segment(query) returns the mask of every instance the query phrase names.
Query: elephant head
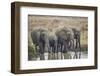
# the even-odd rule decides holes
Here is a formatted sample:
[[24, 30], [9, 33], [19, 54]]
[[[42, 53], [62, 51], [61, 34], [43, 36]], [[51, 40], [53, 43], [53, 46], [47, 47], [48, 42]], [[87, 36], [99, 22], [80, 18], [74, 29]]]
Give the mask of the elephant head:
[[74, 37], [75, 39], [79, 39], [80, 37], [80, 31], [74, 28], [72, 28], [72, 29], [74, 33]]
[[58, 38], [58, 46], [59, 44], [61, 49], [60, 50], [64, 52], [67, 52], [69, 47], [71, 47], [73, 43], [74, 35], [74, 34], [71, 28], [63, 27], [65, 28], [61, 28], [58, 32], [57, 30], [56, 34]]

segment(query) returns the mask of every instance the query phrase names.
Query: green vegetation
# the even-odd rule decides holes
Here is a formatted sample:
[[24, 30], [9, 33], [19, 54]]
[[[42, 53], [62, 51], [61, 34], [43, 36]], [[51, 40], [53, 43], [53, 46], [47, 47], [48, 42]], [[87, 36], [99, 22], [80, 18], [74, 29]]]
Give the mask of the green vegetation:
[[28, 46], [28, 60], [33, 60], [31, 59], [36, 57], [36, 52], [33, 46], [29, 45]]
[[88, 46], [86, 45], [82, 47], [81, 46], [81, 50], [84, 54], [88, 54]]

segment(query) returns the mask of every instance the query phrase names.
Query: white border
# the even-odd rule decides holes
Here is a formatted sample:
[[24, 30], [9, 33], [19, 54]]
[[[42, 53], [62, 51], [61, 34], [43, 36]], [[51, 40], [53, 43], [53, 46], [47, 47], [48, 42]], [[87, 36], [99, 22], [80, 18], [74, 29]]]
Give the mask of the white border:
[[[94, 11], [81, 10], [67, 9], [56, 9], [48, 8], [32, 7], [21, 7], [20, 10], [20, 32], [21, 30], [20, 35], [20, 68], [21, 70], [32, 69], [36, 69], [49, 68], [64, 67], [68, 67], [83, 66], [94, 65]], [[86, 59], [79, 59], [63, 60], [55, 60], [51, 61], [53, 60], [45, 61], [46, 60], [42, 61], [30, 61], [26, 60], [28, 59], [28, 14], [46, 15], [51, 15], [66, 16], [75, 16], [84, 17], [88, 17], [88, 58]]]

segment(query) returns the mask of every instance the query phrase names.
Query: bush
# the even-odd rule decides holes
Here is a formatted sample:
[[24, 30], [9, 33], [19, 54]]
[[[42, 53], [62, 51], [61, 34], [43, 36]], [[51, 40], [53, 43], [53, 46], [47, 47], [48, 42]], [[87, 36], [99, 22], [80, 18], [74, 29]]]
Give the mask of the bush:
[[28, 60], [32, 60], [32, 58], [34, 58], [36, 54], [34, 47], [30, 45], [28, 45]]

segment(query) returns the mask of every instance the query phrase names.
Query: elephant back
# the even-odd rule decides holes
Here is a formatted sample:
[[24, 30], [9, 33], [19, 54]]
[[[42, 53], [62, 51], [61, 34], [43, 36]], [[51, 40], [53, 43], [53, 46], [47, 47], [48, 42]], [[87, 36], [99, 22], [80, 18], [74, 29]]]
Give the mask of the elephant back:
[[40, 41], [44, 41], [47, 40], [48, 36], [48, 31], [43, 29], [41, 29], [40, 32]]
[[74, 34], [72, 29], [67, 27], [64, 27], [60, 29], [56, 32], [57, 37], [59, 38], [57, 39], [64, 40], [73, 39], [74, 38]]
[[40, 30], [38, 29], [34, 30], [31, 32], [31, 34], [32, 40], [35, 45], [38, 45], [40, 36]]

